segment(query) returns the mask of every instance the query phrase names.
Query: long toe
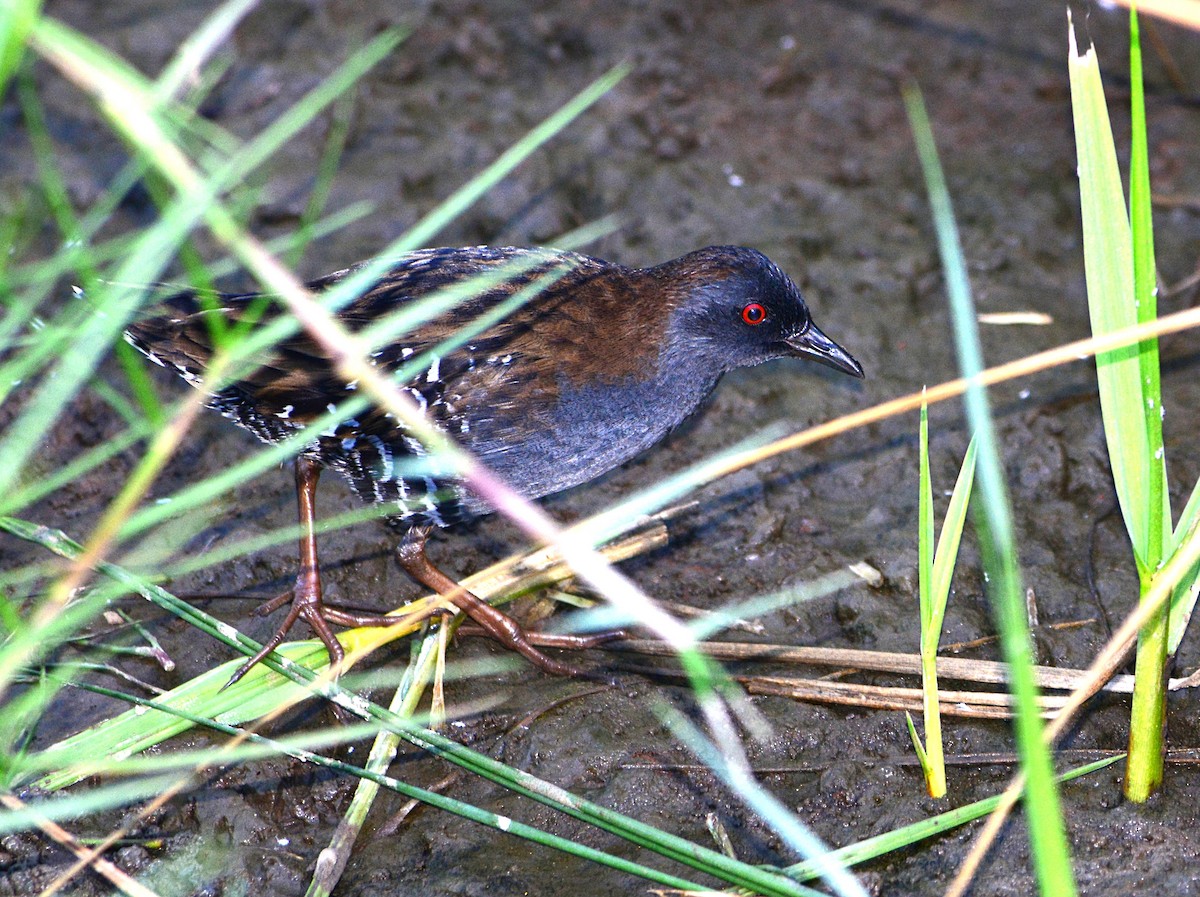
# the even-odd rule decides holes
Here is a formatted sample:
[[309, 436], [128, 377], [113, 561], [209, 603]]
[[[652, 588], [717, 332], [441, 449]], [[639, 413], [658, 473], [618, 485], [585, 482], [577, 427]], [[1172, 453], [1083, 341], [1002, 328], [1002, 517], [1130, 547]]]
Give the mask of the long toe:
[[251, 669], [262, 661], [281, 644], [296, 621], [300, 617], [301, 607], [293, 603], [285, 620], [266, 643], [232, 675], [222, 689], [228, 688], [244, 677]]
[[519, 624], [509, 616], [469, 592], [462, 591], [453, 600], [462, 607], [463, 611], [500, 643], [519, 653], [541, 669], [554, 675], [576, 678], [585, 678], [589, 676], [587, 672], [570, 664], [549, 657], [536, 647]]
[[258, 617], [264, 617], [289, 604], [294, 601], [295, 593], [295, 589], [290, 589], [273, 598], [259, 605], [251, 611], [252, 615]]

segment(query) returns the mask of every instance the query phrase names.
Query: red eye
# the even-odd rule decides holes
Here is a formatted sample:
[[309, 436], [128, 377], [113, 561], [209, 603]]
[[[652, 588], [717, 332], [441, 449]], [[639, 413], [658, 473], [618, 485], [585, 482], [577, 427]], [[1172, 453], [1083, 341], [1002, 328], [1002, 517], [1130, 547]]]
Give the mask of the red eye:
[[752, 303], [745, 306], [741, 313], [742, 320], [748, 325], [754, 326], [762, 323], [767, 318], [767, 312], [763, 305], [756, 303]]

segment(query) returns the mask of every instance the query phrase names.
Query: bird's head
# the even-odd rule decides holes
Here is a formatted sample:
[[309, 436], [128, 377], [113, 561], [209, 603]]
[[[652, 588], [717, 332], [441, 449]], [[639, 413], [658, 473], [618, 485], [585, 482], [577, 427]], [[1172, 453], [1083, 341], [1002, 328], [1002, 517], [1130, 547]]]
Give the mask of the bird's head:
[[864, 377], [862, 366], [845, 350], [817, 328], [796, 284], [761, 252], [741, 247], [707, 247], [652, 269], [676, 301], [669, 325], [671, 350], [694, 353], [723, 371], [758, 364], [777, 357], [795, 356], [811, 359], [858, 378]]

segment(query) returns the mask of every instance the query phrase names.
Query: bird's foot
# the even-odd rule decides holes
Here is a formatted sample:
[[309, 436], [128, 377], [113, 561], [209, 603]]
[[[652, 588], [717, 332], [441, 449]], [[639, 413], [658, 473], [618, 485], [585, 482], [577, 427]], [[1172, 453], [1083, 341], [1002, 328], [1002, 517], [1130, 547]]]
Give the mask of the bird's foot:
[[385, 615], [352, 613], [326, 606], [323, 602], [319, 577], [301, 572], [292, 588], [255, 608], [252, 615], [262, 617], [290, 604], [288, 614], [269, 640], [233, 674], [224, 687], [228, 688], [242, 678], [281, 644], [297, 621], [303, 619], [326, 647], [335, 678], [345, 657], [345, 653], [330, 624], [346, 627], [367, 626], [387, 626], [395, 623], [396, 619]]

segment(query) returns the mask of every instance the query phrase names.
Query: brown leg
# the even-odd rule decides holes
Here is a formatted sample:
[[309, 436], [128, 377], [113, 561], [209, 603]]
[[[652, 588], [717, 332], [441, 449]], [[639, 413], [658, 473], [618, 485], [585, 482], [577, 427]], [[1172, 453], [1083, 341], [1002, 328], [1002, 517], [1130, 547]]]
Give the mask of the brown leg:
[[521, 654], [538, 667], [554, 675], [577, 677], [589, 677], [587, 673], [567, 664], [548, 657], [534, 646], [521, 628], [513, 619], [471, 593], [435, 567], [426, 555], [425, 546], [430, 527], [413, 527], [406, 534], [397, 550], [397, 558], [400, 565], [413, 579], [452, 602], [499, 642]]
[[333, 667], [340, 665], [345, 655], [330, 626], [329, 621], [346, 626], [385, 626], [395, 621], [383, 615], [357, 615], [325, 608], [322, 601], [322, 591], [315, 536], [315, 493], [322, 466], [301, 455], [295, 462], [295, 479], [297, 492], [299, 519], [302, 529], [299, 541], [299, 571], [294, 587], [255, 609], [255, 615], [264, 616], [290, 602], [290, 609], [282, 624], [257, 653], [235, 672], [225, 687], [233, 684], [280, 645], [298, 619], [303, 619], [326, 646]]

